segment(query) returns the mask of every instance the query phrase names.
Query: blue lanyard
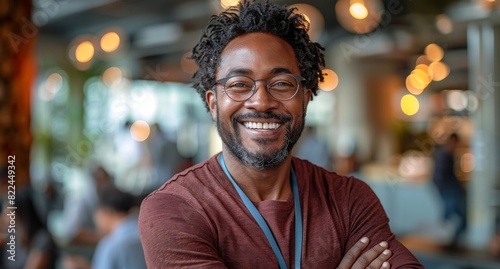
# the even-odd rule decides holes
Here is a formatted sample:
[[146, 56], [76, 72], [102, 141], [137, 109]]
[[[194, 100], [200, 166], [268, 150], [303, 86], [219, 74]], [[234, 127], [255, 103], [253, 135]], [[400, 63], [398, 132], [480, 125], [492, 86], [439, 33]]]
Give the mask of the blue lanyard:
[[[257, 222], [267, 238], [278, 261], [280, 269], [287, 269], [286, 263], [272, 232], [263, 217], [254, 205], [234, 180], [227, 169], [223, 156], [220, 153], [219, 159], [222, 169], [233, 185], [247, 208]], [[295, 268], [300, 269], [301, 265], [302, 243], [302, 218], [298, 187], [298, 186], [295, 174], [293, 167], [291, 170], [291, 182], [294, 199], [295, 213]]]

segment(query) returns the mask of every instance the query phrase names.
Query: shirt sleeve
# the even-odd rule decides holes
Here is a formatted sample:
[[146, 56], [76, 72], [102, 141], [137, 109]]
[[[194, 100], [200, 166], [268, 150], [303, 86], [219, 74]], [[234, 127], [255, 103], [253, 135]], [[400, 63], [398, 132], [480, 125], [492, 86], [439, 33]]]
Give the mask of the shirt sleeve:
[[185, 199], [172, 194], [160, 193], [154, 193], [144, 200], [141, 206], [139, 218], [139, 230], [144, 251], [147, 267], [152, 269], [161, 268], [226, 268], [222, 260], [217, 253], [216, 241], [214, 233], [209, 224], [209, 222], [203, 214], [201, 208], [188, 203]]
[[346, 212], [349, 216], [345, 227], [348, 227], [347, 238], [345, 249], [347, 252], [361, 237], [366, 236], [370, 239], [370, 243], [367, 249], [371, 248], [382, 241], [388, 242], [389, 248], [393, 253], [389, 261], [392, 268], [424, 268], [410, 251], [396, 239], [389, 226], [389, 220], [377, 196], [365, 182], [352, 178], [352, 182], [348, 199], [349, 207]]

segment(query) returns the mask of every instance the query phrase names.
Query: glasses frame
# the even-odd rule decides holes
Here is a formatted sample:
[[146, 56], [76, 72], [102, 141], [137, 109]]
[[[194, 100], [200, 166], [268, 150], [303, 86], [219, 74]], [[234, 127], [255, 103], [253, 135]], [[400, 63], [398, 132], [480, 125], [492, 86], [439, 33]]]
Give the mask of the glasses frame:
[[[301, 76], [295, 74], [287, 73], [281, 73], [275, 75], [272, 77], [265, 79], [254, 79], [248, 76], [244, 75], [234, 75], [223, 78], [215, 81], [217, 84], [221, 84], [224, 92], [230, 99], [236, 102], [244, 102], [248, 100], [256, 93], [257, 89], [257, 81], [265, 81], [265, 88], [268, 93], [275, 99], [279, 101], [285, 101], [289, 100], [293, 98], [298, 94], [299, 88], [304, 87], [303, 84], [305, 78]], [[297, 83], [297, 88], [292, 96], [288, 98], [284, 99], [279, 99], [272, 94], [269, 87], [269, 81], [276, 77], [282, 75], [288, 75], [296, 79]], [[254, 82], [253, 86], [252, 91], [248, 98], [241, 100], [235, 100], [227, 93], [225, 85], [229, 79], [234, 77], [244, 77], [248, 78]]]

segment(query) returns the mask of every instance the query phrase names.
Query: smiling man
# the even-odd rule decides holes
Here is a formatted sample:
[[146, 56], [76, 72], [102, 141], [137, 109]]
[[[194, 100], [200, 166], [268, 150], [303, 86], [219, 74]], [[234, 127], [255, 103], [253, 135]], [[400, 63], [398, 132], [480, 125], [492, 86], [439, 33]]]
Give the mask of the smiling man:
[[200, 41], [193, 50], [193, 58], [198, 65], [195, 87], [205, 102], [214, 120], [223, 143], [223, 151], [209, 159], [176, 175], [144, 200], [140, 212], [140, 231], [148, 268], [401, 268], [423, 268], [408, 250], [396, 240], [388, 225], [388, 219], [377, 197], [367, 185], [360, 180], [340, 176], [291, 155], [292, 149], [302, 133], [308, 103], [318, 91], [318, 80], [322, 79], [321, 69], [324, 65], [323, 48], [318, 44], [310, 41], [307, 32], [308, 25], [304, 18], [288, 8], [267, 3], [245, 2], [212, 18]]

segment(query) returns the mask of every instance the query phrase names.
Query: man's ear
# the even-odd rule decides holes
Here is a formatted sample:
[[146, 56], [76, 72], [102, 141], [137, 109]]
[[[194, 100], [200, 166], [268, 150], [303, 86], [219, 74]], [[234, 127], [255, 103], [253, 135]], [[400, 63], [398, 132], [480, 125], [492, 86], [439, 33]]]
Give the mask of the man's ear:
[[207, 90], [205, 94], [205, 99], [208, 105], [208, 107], [212, 116], [212, 118], [215, 122], [216, 121], [217, 115], [217, 108], [216, 110], [217, 104], [216, 105], [217, 99], [217, 97], [215, 91], [211, 90]]

